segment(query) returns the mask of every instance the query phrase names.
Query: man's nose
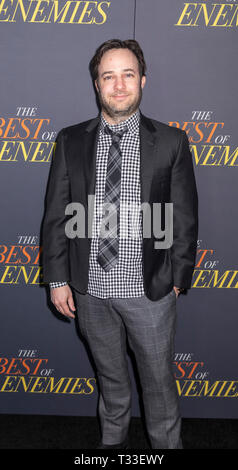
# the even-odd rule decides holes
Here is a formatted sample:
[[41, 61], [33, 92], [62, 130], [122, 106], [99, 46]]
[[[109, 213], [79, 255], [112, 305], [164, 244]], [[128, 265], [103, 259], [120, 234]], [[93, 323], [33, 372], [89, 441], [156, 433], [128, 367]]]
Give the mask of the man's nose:
[[117, 77], [115, 81], [115, 89], [116, 89], [120, 90], [125, 89], [125, 82], [123, 77]]

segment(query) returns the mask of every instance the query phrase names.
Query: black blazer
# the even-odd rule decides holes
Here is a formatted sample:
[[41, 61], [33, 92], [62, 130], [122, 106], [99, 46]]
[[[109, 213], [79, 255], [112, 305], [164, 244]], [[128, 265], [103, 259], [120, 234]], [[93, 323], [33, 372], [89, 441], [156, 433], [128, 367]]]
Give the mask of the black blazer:
[[[198, 202], [196, 185], [193, 168], [193, 164], [186, 132], [158, 121], [149, 118], [140, 113], [141, 189], [141, 202], [155, 203], [173, 202], [173, 245], [167, 249], [154, 249], [155, 239], [153, 235], [149, 238], [143, 238], [143, 262], [144, 284], [145, 293], [150, 300], [159, 300], [168, 293], [174, 287], [190, 288], [195, 262], [198, 231]], [[91, 239], [86, 230], [86, 237], [70, 239], [65, 235], [65, 222], [72, 216], [65, 215], [65, 206], [71, 202], [79, 202], [84, 205], [86, 217], [88, 209], [88, 195], [95, 194], [97, 141], [99, 130], [100, 116], [94, 119], [62, 129], [57, 136], [55, 151], [52, 161], [46, 195], [46, 208], [43, 224], [43, 281], [47, 283], [55, 281], [67, 281], [74, 288], [82, 293], [87, 293], [89, 259]]]

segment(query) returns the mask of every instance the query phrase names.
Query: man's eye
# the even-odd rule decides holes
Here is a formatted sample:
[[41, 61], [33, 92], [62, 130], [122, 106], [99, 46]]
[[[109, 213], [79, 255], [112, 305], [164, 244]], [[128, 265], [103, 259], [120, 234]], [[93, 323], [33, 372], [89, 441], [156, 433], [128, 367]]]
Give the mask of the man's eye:
[[111, 76], [107, 76], [103, 78], [106, 80], [111, 79]]

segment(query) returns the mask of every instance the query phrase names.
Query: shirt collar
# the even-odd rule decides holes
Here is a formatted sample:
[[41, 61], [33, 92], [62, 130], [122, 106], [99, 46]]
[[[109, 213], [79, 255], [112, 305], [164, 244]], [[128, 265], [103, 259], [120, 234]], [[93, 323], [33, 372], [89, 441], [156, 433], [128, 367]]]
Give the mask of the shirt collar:
[[125, 125], [127, 125], [129, 133], [134, 134], [140, 133], [139, 132], [140, 115], [139, 108], [134, 114], [127, 119], [117, 124], [109, 124], [106, 120], [101, 112], [100, 116], [100, 120], [101, 124], [100, 131], [103, 132], [103, 127], [107, 125], [107, 126], [115, 132], [116, 132], [123, 129]]

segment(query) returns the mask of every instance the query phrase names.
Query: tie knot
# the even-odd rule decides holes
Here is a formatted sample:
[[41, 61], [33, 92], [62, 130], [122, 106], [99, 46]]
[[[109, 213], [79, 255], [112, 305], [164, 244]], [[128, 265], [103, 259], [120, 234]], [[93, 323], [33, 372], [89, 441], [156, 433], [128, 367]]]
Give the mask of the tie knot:
[[123, 129], [116, 131], [116, 132], [111, 129], [107, 126], [104, 127], [104, 132], [107, 134], [111, 135], [112, 139], [112, 142], [119, 142], [125, 132], [126, 133], [128, 131], [128, 127], [126, 125]]

